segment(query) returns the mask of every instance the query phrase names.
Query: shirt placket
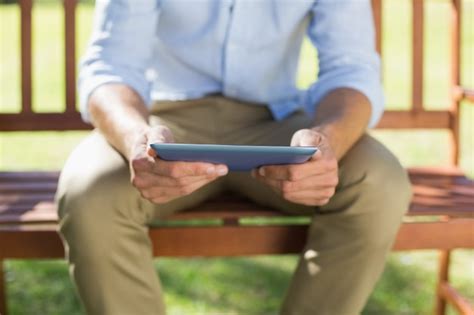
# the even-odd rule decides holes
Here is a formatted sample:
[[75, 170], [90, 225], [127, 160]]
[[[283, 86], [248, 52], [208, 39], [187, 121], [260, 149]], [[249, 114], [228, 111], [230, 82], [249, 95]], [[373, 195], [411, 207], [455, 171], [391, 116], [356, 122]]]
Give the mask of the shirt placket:
[[228, 18], [223, 48], [222, 65], [222, 90], [224, 95], [232, 96], [236, 96], [237, 92], [236, 88], [232, 81], [233, 72], [232, 65], [233, 55], [235, 52], [236, 47], [234, 43], [232, 38], [234, 17], [235, 13], [236, 0], [227, 0], [228, 14]]

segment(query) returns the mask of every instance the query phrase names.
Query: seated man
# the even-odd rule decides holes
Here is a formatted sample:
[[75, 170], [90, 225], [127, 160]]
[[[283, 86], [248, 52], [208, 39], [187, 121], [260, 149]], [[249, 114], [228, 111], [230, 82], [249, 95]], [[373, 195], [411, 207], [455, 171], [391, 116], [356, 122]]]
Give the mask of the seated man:
[[[411, 195], [406, 174], [395, 157], [381, 144], [365, 133], [367, 128], [376, 124], [383, 111], [383, 98], [379, 75], [379, 57], [375, 51], [372, 14], [369, 0], [303, 0], [299, 1], [241, 0], [212, 1], [166, 0], [97, 0], [93, 36], [81, 65], [80, 92], [83, 117], [97, 128], [71, 155], [61, 174], [58, 192], [60, 227], [66, 245], [71, 274], [88, 314], [164, 314], [165, 310], [147, 231], [147, 222], [195, 205], [224, 190], [233, 190], [261, 204], [294, 214], [311, 214], [313, 218], [307, 242], [280, 310], [282, 315], [350, 315], [360, 313], [381, 272]], [[173, 142], [189, 143], [316, 146], [321, 149], [307, 162], [299, 165], [264, 166], [250, 173], [229, 173], [226, 166], [199, 162], [170, 162], [161, 160], [148, 148], [151, 142]], [[294, 87], [301, 43], [306, 34], [319, 52], [319, 73], [317, 81], [305, 92]]]

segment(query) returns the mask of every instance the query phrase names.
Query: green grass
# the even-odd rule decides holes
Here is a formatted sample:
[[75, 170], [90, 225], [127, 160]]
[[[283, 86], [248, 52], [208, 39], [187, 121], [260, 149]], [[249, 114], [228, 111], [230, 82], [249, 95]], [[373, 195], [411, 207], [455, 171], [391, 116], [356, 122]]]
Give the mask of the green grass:
[[[276, 314], [296, 261], [296, 256], [261, 257], [214, 259], [160, 259], [155, 262], [164, 286], [170, 314]], [[430, 251], [392, 253], [385, 271], [363, 314], [432, 314], [437, 261], [437, 253]], [[8, 298], [11, 314], [83, 314], [68, 277], [66, 263], [57, 261], [7, 261]], [[34, 108], [41, 111], [58, 111], [63, 108], [64, 100], [62, 25], [60, 6], [55, 2], [36, 6], [34, 12]], [[384, 84], [389, 108], [405, 108], [410, 101], [411, 53], [410, 25], [409, 0], [386, 0], [384, 7]], [[85, 136], [84, 132], [40, 132], [34, 133], [21, 132], [17, 133], [0, 133], [0, 170], [56, 170], [61, 167], [70, 151]], [[448, 1], [429, 1], [426, 7], [425, 99], [429, 109], [447, 108], [449, 102], [448, 80], [449, 76], [448, 13]], [[15, 112], [19, 110], [20, 98], [19, 86], [18, 9], [14, 6], [0, 6], [0, 112]], [[390, 147], [401, 158], [403, 165], [442, 165], [448, 162], [448, 134], [442, 131], [409, 131], [374, 131], [375, 135]], [[465, 0], [462, 60], [463, 84], [474, 88], [474, 20], [474, 0]], [[474, 253], [470, 251], [456, 251], [453, 258], [452, 278], [454, 285], [474, 301]], [[462, 109], [461, 147], [462, 151], [461, 168], [474, 177], [474, 132], [473, 128], [474, 106], [464, 105]], [[315, 54], [309, 43], [304, 42], [298, 80], [300, 86], [305, 87], [313, 81], [317, 70]], [[78, 12], [78, 55], [83, 51], [91, 28], [92, 9], [90, 5], [80, 4]]]
[[[250, 258], [190, 259], [159, 259], [155, 265], [160, 274], [165, 292], [165, 299], [169, 307], [169, 314], [230, 314], [249, 315], [276, 314], [296, 261], [294, 256], [263, 256]], [[364, 315], [403, 314], [431, 314], [433, 305], [437, 254], [431, 251], [421, 252], [391, 254], [385, 271], [363, 313]], [[66, 264], [61, 261], [8, 261], [7, 266], [8, 292], [11, 314], [81, 314], [79, 303], [74, 294], [74, 289], [68, 277]], [[454, 284], [465, 294], [474, 298], [472, 270], [473, 253], [464, 252], [455, 253], [452, 276]]]

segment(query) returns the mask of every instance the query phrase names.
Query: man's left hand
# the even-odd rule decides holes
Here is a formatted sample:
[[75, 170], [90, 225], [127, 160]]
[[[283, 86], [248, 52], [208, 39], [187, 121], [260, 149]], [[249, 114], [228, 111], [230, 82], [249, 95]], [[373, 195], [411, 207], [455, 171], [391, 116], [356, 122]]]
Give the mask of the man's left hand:
[[310, 129], [303, 129], [296, 132], [293, 136], [291, 142], [291, 146], [314, 146], [318, 147], [318, 151], [306, 162], [301, 164], [281, 165], [273, 165], [263, 166], [258, 169], [252, 171], [252, 176], [266, 184], [280, 194], [287, 200], [292, 202], [309, 206], [321, 206], [327, 204], [335, 192], [336, 185], [338, 184], [338, 162], [328, 139], [323, 133]]

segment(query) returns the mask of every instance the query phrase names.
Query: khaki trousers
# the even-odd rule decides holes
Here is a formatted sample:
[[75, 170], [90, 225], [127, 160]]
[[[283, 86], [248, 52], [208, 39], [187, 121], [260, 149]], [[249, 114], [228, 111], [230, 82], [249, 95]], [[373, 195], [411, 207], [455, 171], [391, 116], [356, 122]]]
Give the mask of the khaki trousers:
[[[288, 213], [313, 215], [305, 250], [301, 256], [280, 311], [282, 315], [348, 315], [359, 314], [381, 273], [403, 215], [407, 209], [411, 195], [409, 182], [405, 172], [395, 157], [381, 144], [367, 135], [361, 138], [340, 162], [340, 182], [333, 197], [328, 204], [320, 208], [304, 206], [288, 202], [264, 185], [256, 181], [247, 173], [231, 173], [189, 195], [162, 205], [155, 205], [143, 199], [129, 181], [130, 176], [127, 161], [109, 145], [99, 132], [94, 131], [72, 153], [61, 174], [57, 196], [59, 206], [60, 230], [66, 246], [71, 275], [88, 314], [113, 315], [165, 314], [159, 279], [154, 270], [152, 253], [147, 232], [147, 222], [197, 204], [218, 193], [227, 190], [236, 191], [263, 205], [267, 205]], [[211, 96], [199, 100], [159, 103], [150, 120], [151, 124], [164, 123], [172, 130], [177, 142], [231, 144], [274, 145], [288, 145], [294, 131], [311, 126], [311, 119], [300, 111], [283, 121], [275, 122], [267, 108], [217, 96]]]

